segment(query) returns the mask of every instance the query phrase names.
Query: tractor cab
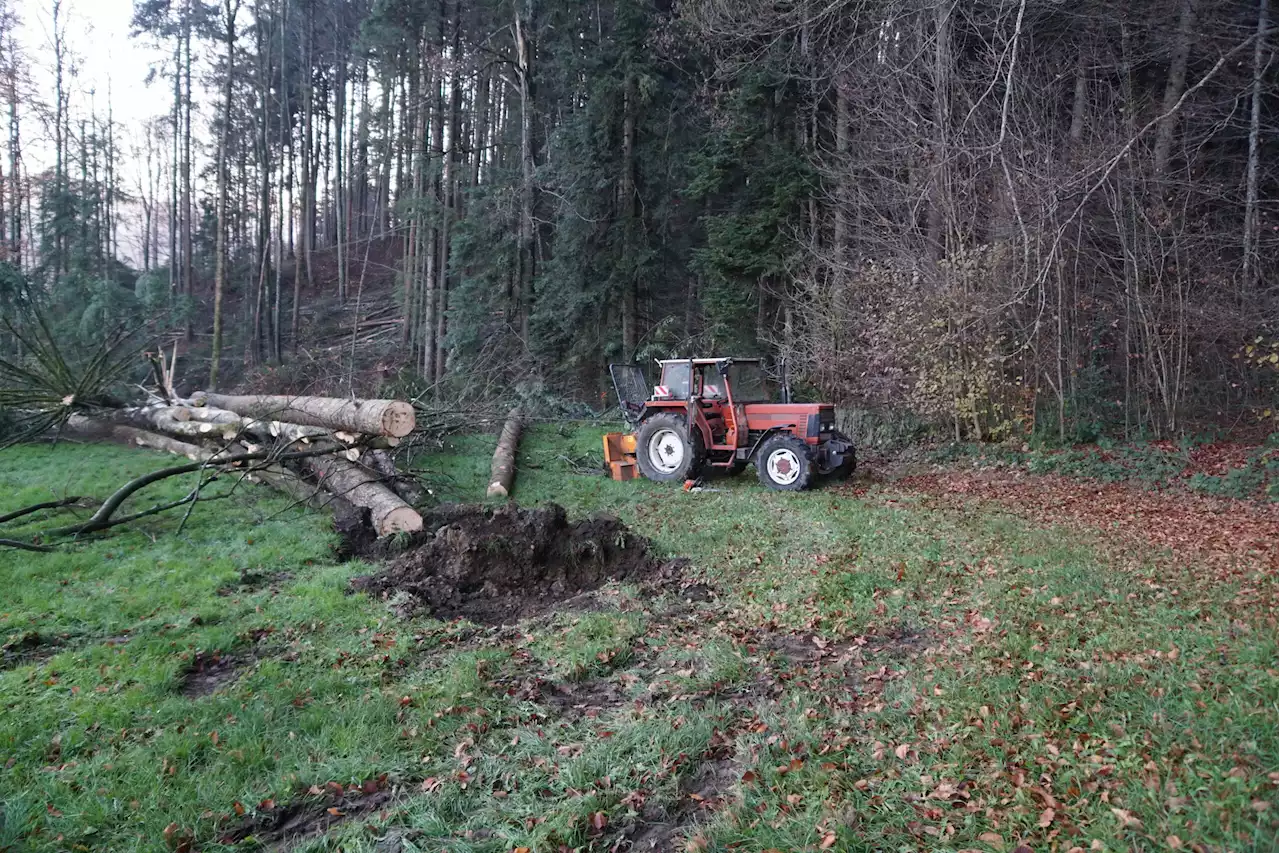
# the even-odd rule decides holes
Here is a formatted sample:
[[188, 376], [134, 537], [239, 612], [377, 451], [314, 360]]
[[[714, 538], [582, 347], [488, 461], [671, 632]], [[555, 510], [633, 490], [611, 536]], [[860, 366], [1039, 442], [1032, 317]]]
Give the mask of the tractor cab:
[[781, 490], [805, 489], [814, 473], [851, 472], [854, 462], [853, 444], [836, 430], [834, 406], [827, 404], [792, 404], [785, 379], [775, 392], [760, 359], [708, 358], [658, 360], [660, 371], [657, 384], [649, 388], [639, 365], [610, 365], [610, 369], [624, 414], [635, 428], [635, 460], [641, 473], [651, 480], [666, 481], [688, 479], [705, 465], [734, 474], [754, 462], [764, 485]]

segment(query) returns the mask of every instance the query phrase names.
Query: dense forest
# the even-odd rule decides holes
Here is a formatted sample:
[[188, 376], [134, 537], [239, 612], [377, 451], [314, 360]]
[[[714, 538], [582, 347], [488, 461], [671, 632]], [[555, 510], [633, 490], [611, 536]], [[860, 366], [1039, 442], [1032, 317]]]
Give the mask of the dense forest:
[[[767, 0], [136, 0], [134, 38], [166, 52], [147, 84], [164, 114], [146, 128], [119, 128], [106, 100], [71, 99], [75, 65], [64, 40], [69, 3], [47, 0], [55, 91], [32, 92], [10, 0], [0, 20], [0, 94], [8, 125], [0, 198], [4, 243], [0, 304], [42, 308], [61, 340], [86, 348], [115, 329], [143, 324], [158, 349], [176, 347], [185, 384], [222, 389], [256, 383], [280, 392], [374, 382], [448, 399], [529, 392], [604, 407], [608, 363], [674, 355], [758, 355], [785, 360], [807, 391], [857, 409], [899, 413], [959, 438], [998, 439], [1035, 430], [1068, 440], [1110, 434], [1170, 436], [1204, 427], [1270, 424], [1277, 377], [1277, 155], [1276, 25], [1271, 0], [978, 0]], [[50, 141], [52, 165], [35, 169], [23, 146], [34, 135]], [[145, 181], [125, 182], [121, 158], [142, 162]]]

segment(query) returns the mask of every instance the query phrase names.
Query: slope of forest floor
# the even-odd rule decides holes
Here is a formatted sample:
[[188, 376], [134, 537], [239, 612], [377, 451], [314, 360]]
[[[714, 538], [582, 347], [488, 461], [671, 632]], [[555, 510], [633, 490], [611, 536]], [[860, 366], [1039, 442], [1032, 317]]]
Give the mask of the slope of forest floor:
[[[8, 592], [1, 610], [0, 849], [152, 851], [239, 849], [379, 851], [646, 850], [1243, 850], [1276, 846], [1277, 600], [1274, 506], [1031, 473], [955, 466], [888, 482], [864, 479], [796, 495], [767, 492], [749, 474], [690, 493], [646, 482], [616, 483], [584, 470], [599, 451], [599, 429], [536, 427], [523, 444], [515, 497], [524, 506], [556, 501], [575, 519], [606, 511], [650, 539], [660, 558], [688, 558], [660, 584], [610, 583], [511, 627], [438, 621], [394, 598], [350, 593], [349, 581], [378, 567], [335, 560], [325, 520], [266, 493], [198, 505], [182, 530], [180, 517], [149, 518], [131, 530], [56, 554], [0, 553]], [[0, 457], [0, 511], [65, 494], [99, 494], [166, 458], [112, 447], [19, 448]], [[484, 491], [493, 436], [461, 436], [416, 462], [440, 499], [473, 500]], [[182, 496], [186, 483], [160, 482], [145, 501]]]

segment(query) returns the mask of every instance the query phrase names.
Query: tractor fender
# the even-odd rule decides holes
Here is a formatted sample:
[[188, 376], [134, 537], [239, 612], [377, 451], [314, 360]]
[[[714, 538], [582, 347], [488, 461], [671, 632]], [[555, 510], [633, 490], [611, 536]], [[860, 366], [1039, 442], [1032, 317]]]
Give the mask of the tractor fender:
[[747, 460], [753, 460], [760, 446], [772, 435], [781, 432], [791, 433], [795, 428], [795, 424], [790, 425], [782, 425], [771, 427], [762, 432], [756, 440], [744, 458]]

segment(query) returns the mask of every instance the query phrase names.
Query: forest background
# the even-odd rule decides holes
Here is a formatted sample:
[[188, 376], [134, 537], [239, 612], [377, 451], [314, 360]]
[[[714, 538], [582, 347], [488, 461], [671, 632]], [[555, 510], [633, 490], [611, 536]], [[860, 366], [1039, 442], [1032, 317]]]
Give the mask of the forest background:
[[[1277, 144], [1276, 31], [1269, 0], [1144, 0], [1140, 2], [1025, 0], [795, 0], [597, 0], [137, 0], [130, 23], [134, 45], [159, 57], [147, 80], [112, 80], [114, 90], [146, 87], [160, 115], [143, 124], [117, 122], [99, 83], [80, 75], [68, 0], [0, 1], [0, 108], [7, 131], [0, 168], [0, 306], [16, 327], [37, 310], [66, 350], [90, 354], [123, 328], [143, 336], [152, 351], [176, 351], [182, 386], [423, 396], [464, 405], [518, 395], [570, 411], [608, 407], [607, 363], [683, 355], [757, 355], [784, 360], [805, 391], [903, 431], [930, 429], [957, 439], [1171, 437], [1208, 428], [1273, 431], [1277, 369]], [[36, 51], [19, 33], [36, 17], [45, 41]], [[0, 348], [21, 347], [11, 328]]]

